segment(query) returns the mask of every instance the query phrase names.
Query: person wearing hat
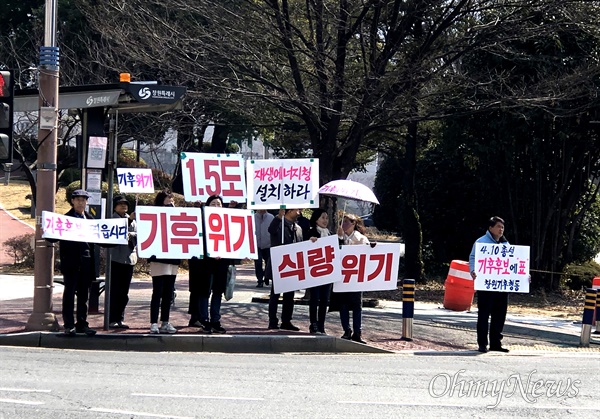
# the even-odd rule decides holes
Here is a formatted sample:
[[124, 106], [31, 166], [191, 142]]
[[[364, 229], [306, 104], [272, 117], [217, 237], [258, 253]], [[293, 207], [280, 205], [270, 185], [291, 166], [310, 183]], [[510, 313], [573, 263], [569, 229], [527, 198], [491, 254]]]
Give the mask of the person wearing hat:
[[[89, 336], [95, 335], [96, 331], [90, 328], [87, 320], [89, 291], [92, 281], [96, 279], [95, 264], [95, 251], [93, 243], [79, 242], [64, 240], [59, 240], [60, 269], [63, 275], [64, 285], [62, 305], [62, 313], [65, 331], [65, 335], [74, 337], [76, 333], [83, 333]], [[92, 215], [85, 211], [89, 195], [84, 189], [76, 189], [71, 195], [70, 201], [73, 208], [64, 215], [76, 218], [93, 219]], [[75, 295], [77, 295], [77, 301], [76, 322], [74, 317], [75, 301]]]
[[109, 328], [116, 328], [127, 329], [130, 327], [123, 322], [126, 307], [129, 300], [128, 295], [133, 274], [134, 267], [137, 262], [137, 254], [136, 250], [137, 238], [137, 228], [135, 218], [135, 213], [127, 214], [129, 204], [126, 198], [122, 195], [118, 195], [113, 198], [113, 218], [127, 218], [128, 222], [128, 244], [124, 245], [118, 245], [110, 249], [111, 259], [110, 303], [109, 318]]

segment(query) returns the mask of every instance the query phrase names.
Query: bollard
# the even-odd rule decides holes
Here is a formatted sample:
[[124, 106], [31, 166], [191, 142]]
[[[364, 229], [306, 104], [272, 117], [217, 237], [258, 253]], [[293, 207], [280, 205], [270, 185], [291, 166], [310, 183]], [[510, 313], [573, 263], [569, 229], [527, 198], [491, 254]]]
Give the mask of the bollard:
[[594, 333], [595, 334], [600, 334], [600, 291], [598, 290], [597, 289], [596, 304], [595, 316], [596, 318], [596, 329]]
[[591, 330], [595, 307], [596, 305], [597, 290], [590, 288], [586, 289], [582, 326], [580, 341], [580, 347], [589, 347], [591, 334]]
[[403, 300], [402, 313], [403, 320], [402, 327], [402, 340], [412, 341], [413, 331], [414, 305], [415, 284], [415, 280], [411, 279], [404, 279], [403, 283], [403, 287], [402, 302]]

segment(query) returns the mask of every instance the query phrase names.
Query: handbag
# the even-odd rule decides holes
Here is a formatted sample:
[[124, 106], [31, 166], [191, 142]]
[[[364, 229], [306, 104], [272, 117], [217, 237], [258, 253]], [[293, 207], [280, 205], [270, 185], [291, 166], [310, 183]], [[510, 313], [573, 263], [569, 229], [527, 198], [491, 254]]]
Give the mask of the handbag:
[[232, 299], [233, 297], [233, 293], [235, 285], [236, 277], [236, 266], [234, 265], [229, 265], [228, 268], [226, 286], [225, 290], [224, 295], [225, 300], [228, 301]]

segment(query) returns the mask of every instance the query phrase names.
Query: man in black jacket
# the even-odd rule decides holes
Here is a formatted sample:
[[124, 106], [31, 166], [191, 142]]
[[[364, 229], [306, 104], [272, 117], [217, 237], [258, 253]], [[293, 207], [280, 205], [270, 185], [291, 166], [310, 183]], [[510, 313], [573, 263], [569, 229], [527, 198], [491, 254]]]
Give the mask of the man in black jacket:
[[[96, 331], [90, 328], [87, 321], [89, 291], [92, 281], [96, 278], [94, 244], [90, 243], [60, 240], [59, 244], [60, 256], [60, 267], [64, 280], [64, 286], [62, 308], [62, 313], [66, 336], [73, 336], [77, 333], [83, 333], [90, 336], [96, 335]], [[72, 217], [86, 219], [95, 218], [85, 211], [89, 195], [85, 190], [79, 189], [73, 192], [71, 196], [72, 209], [64, 215]], [[75, 323], [74, 313], [75, 295], [77, 295], [77, 322]]]
[[[274, 218], [270, 225], [268, 230], [271, 236], [271, 247], [275, 247], [284, 244], [289, 244], [303, 241], [303, 236], [302, 229], [296, 222], [301, 213], [299, 209], [286, 209], [282, 221], [281, 214]], [[299, 331], [298, 327], [294, 326], [291, 322], [294, 304], [294, 291], [284, 293], [282, 305], [282, 322], [280, 327], [278, 323], [277, 312], [277, 307], [280, 294], [275, 294], [272, 284], [269, 302], [269, 329], [280, 329], [295, 331]], [[272, 271], [271, 258], [267, 265], [266, 278], [273, 279]], [[282, 225], [284, 229], [283, 242], [282, 244]]]

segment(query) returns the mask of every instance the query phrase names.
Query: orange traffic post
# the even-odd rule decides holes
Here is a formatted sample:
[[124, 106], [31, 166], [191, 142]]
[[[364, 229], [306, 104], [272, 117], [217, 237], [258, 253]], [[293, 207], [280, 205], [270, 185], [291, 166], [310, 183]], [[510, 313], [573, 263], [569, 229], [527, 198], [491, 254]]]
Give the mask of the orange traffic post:
[[451, 263], [447, 278], [445, 282], [445, 291], [443, 304], [444, 308], [455, 311], [466, 311], [470, 310], [472, 304], [474, 293], [474, 282], [470, 274], [469, 263], [465, 261], [453, 260]]

